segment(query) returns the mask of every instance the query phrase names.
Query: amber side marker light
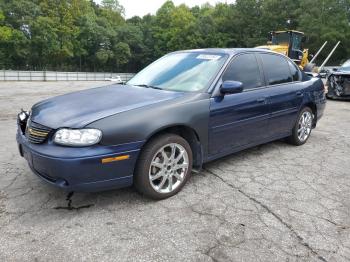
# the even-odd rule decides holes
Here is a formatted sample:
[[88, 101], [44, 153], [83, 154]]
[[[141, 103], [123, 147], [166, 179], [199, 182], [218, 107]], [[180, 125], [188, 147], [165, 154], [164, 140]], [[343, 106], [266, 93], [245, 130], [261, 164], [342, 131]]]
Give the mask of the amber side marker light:
[[105, 158], [101, 160], [103, 164], [112, 162], [126, 160], [130, 158], [130, 155], [124, 155], [120, 156], [107, 158]]

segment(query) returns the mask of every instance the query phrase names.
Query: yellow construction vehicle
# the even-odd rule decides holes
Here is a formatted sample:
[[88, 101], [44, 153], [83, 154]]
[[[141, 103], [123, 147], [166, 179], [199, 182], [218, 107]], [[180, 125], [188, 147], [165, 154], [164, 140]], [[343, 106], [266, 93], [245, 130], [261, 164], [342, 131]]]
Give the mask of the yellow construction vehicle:
[[306, 39], [303, 32], [292, 30], [286, 30], [284, 31], [273, 31], [269, 32], [268, 40], [267, 45], [262, 46], [258, 46], [257, 48], [268, 49], [285, 55], [292, 59], [303, 71], [308, 72], [317, 73], [321, 71], [332, 55], [340, 43], [340, 40], [337, 43], [324, 61], [320, 67], [318, 67], [313, 63], [326, 45], [327, 41], [324, 43], [314, 56], [310, 56], [312, 58], [310, 62], [309, 59], [309, 49], [304, 49], [303, 45]]
[[303, 32], [292, 30], [288, 30], [286, 31], [275, 31], [269, 32], [269, 37], [267, 45], [261, 46], [256, 47], [258, 48], [269, 49], [276, 52], [281, 53], [287, 56], [292, 59], [295, 63], [299, 65], [300, 68], [306, 71], [312, 71], [313, 67], [309, 62], [308, 58], [309, 54], [308, 49], [303, 49], [303, 44], [305, 41], [305, 37]]

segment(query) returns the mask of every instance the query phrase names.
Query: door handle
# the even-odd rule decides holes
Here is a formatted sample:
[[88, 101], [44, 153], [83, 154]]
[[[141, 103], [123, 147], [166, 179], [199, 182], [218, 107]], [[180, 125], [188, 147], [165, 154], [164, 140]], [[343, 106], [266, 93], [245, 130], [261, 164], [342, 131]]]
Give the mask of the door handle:
[[296, 94], [298, 97], [302, 97], [303, 95], [304, 94], [300, 91], [296, 92]]
[[259, 97], [256, 101], [259, 103], [265, 103], [266, 102], [266, 98], [264, 97], [260, 98]]

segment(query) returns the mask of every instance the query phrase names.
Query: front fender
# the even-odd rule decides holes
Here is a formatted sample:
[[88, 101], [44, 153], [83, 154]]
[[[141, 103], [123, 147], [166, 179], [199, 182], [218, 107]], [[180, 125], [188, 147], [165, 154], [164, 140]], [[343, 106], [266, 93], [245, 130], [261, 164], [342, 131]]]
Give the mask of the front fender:
[[98, 120], [88, 125], [87, 127], [102, 129], [103, 137], [100, 144], [107, 145], [115, 145], [139, 141], [146, 142], [152, 136], [158, 132], [166, 128], [176, 126], [186, 126], [193, 129], [197, 133], [205, 155], [207, 151], [208, 137], [209, 107], [209, 94], [205, 93], [190, 93], [183, 97], [151, 105], [128, 111]]

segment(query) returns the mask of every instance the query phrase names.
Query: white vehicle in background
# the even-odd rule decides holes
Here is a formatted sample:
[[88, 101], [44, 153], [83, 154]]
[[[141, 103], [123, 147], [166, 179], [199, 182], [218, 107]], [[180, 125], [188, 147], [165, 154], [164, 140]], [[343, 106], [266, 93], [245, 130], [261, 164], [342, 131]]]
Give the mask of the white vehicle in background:
[[111, 81], [117, 83], [123, 83], [123, 82], [120, 76], [112, 76], [114, 77], [106, 78], [105, 81]]

